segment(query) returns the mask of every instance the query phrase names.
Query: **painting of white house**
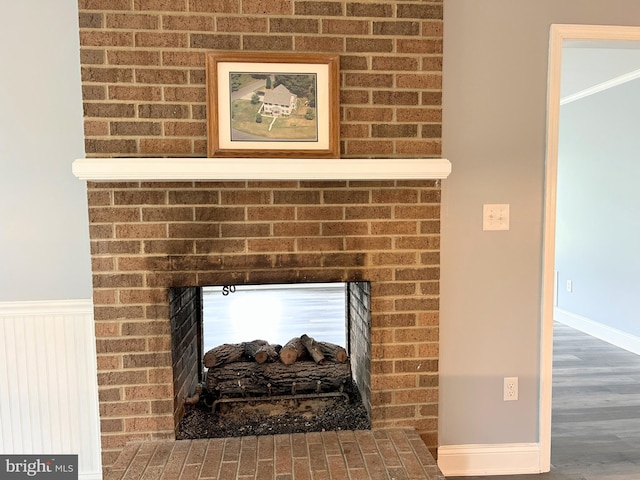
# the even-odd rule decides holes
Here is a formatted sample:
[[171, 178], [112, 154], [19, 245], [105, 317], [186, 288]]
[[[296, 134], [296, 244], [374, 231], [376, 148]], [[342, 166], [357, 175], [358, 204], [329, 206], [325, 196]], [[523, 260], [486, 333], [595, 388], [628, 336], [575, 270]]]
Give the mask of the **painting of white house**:
[[289, 116], [295, 111], [297, 99], [297, 95], [291, 92], [282, 84], [280, 84], [275, 88], [265, 92], [263, 97], [262, 112], [266, 115], [270, 115], [275, 117], [282, 116]]
[[317, 81], [316, 74], [276, 73], [259, 72], [255, 73], [241, 72], [229, 72], [230, 96], [230, 111], [231, 141], [249, 142], [254, 141], [268, 141], [281, 142], [285, 141], [306, 142], [315, 142], [318, 138], [318, 123], [316, 104], [316, 95]]

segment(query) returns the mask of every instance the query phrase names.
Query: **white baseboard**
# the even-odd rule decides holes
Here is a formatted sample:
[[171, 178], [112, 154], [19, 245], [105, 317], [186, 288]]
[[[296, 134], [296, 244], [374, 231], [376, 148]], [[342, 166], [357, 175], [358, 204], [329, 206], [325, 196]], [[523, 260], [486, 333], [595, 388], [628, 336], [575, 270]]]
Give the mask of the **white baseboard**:
[[507, 475], [514, 474], [536, 474], [541, 473], [540, 466], [540, 443], [515, 443], [513, 444], [478, 444], [441, 446], [438, 450], [438, 466], [445, 477], [456, 476]]
[[640, 355], [640, 337], [628, 333], [594, 321], [590, 319], [567, 311], [559, 308], [554, 308], [554, 320], [568, 326], [635, 354]]

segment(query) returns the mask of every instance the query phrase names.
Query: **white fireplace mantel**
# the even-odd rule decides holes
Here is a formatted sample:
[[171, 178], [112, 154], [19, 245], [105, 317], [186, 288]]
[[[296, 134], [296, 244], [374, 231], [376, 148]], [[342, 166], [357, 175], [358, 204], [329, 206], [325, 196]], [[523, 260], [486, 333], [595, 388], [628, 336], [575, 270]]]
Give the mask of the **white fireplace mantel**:
[[78, 159], [73, 162], [72, 169], [75, 176], [82, 180], [99, 181], [215, 181], [262, 180], [411, 180], [446, 179], [451, 171], [451, 163], [446, 159], [395, 158], [391, 159], [334, 159], [288, 158], [155, 158], [96, 158]]

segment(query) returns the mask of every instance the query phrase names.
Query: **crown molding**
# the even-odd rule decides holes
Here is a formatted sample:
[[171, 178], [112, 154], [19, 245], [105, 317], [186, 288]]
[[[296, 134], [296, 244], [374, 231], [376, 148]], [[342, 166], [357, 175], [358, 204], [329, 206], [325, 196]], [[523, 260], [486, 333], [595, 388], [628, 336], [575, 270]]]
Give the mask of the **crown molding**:
[[595, 94], [623, 84], [634, 80], [640, 78], [640, 69], [621, 75], [609, 80], [564, 97], [560, 101], [560, 105], [564, 105], [580, 99], [588, 97]]

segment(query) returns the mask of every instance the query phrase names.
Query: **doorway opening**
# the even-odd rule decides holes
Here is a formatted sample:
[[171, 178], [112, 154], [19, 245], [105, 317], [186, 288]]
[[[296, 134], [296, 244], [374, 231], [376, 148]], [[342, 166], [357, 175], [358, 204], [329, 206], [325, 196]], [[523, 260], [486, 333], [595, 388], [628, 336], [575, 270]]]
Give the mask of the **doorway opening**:
[[[573, 91], [567, 91], [568, 82], [563, 69], [563, 49], [568, 46], [584, 48], [599, 47], [638, 48], [640, 37], [640, 29], [632, 27], [568, 25], [553, 25], [551, 29], [547, 134], [545, 216], [544, 236], [543, 307], [541, 354], [540, 411], [540, 455], [541, 471], [548, 471], [551, 463], [552, 396], [554, 320], [557, 316], [559, 304], [569, 305], [572, 301], [566, 297], [580, 287], [574, 274], [567, 275], [568, 263], [564, 262], [559, 266], [556, 262], [564, 241], [558, 225], [560, 218], [558, 208], [560, 199], [559, 184], [559, 155], [561, 144], [560, 133], [561, 105], [573, 101], [580, 101], [589, 96], [634, 79], [619, 73], [608, 78], [594, 76], [589, 85], [584, 77], [573, 83]], [[603, 75], [605, 70], [601, 62], [591, 61], [596, 75]], [[592, 218], [603, 218], [591, 209]], [[607, 168], [618, 168], [608, 163]], [[584, 327], [590, 322], [582, 322]]]

